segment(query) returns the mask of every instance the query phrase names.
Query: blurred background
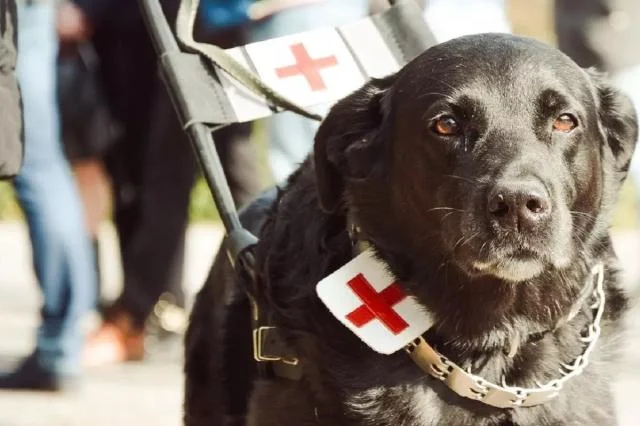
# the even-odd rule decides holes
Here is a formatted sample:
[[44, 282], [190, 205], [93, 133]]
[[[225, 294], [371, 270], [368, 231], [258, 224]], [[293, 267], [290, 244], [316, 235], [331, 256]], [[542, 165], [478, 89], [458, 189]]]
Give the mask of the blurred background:
[[[554, 21], [553, 0], [537, 0], [533, 2], [525, 0], [506, 0], [507, 10], [513, 33], [532, 37], [553, 45], [557, 45], [554, 27]], [[189, 212], [190, 223], [217, 223], [218, 217], [208, 189], [203, 179], [198, 178], [191, 193]], [[630, 229], [636, 226], [637, 218], [634, 211], [635, 203], [633, 188], [633, 183], [630, 179], [625, 186], [614, 222], [615, 229]], [[0, 221], [18, 221], [22, 219], [22, 214], [8, 183], [0, 183]], [[259, 170], [264, 188], [268, 187], [273, 181], [266, 159], [266, 133], [257, 125], [257, 134], [253, 141], [261, 155]]]
[[[0, 383], [0, 426], [177, 425], [181, 422], [182, 380], [182, 339], [189, 303], [203, 282], [223, 233], [209, 190], [195, 168], [188, 143], [176, 123], [174, 113], [155, 77], [155, 59], [140, 20], [134, 18], [136, 0], [79, 1], [44, 10], [41, 17], [24, 2], [18, 2], [25, 34], [49, 24], [51, 33], [40, 35], [58, 46], [40, 73], [49, 67], [56, 76], [48, 90], [24, 73], [22, 86], [31, 84], [39, 90], [56, 99], [58, 110], [51, 113], [60, 130], [60, 152], [73, 181], [72, 202], [54, 198], [49, 208], [36, 199], [37, 172], [26, 171], [16, 184], [0, 183], [0, 372], [16, 372], [17, 387], [45, 388], [53, 393], [17, 391]], [[289, 174], [274, 147], [279, 138], [278, 127], [296, 130], [298, 136], [313, 133], [290, 123], [285, 115], [282, 123], [261, 121], [215, 136], [238, 204]], [[220, 14], [214, 1], [204, 1], [198, 38], [227, 47], [308, 29], [308, 20], [296, 9], [278, 8], [278, 0], [262, 2], [263, 9], [247, 6], [252, 1], [238, 2], [238, 11]], [[615, 215], [613, 230], [617, 250], [625, 270], [625, 284], [635, 301], [640, 276], [637, 190], [632, 178], [624, 186]], [[554, 0], [506, 0], [506, 21], [512, 32], [558, 45]], [[640, 347], [640, 309], [634, 304], [624, 361], [614, 385], [622, 425], [637, 425], [640, 409], [634, 398], [640, 381], [637, 352]], [[90, 277], [72, 271], [70, 259], [78, 260], [62, 241], [59, 258], [49, 259], [41, 253], [57, 253], [49, 242], [78, 232], [65, 222], [84, 223], [80, 252], [94, 254], [85, 262], [92, 267]], [[325, 24], [334, 25], [353, 19], [366, 8], [366, 0], [338, 0]], [[58, 363], [56, 356], [44, 357], [49, 348], [78, 327], [89, 334], [89, 338], [51, 351], [71, 354]], [[37, 42], [24, 35], [23, 70], [32, 65], [32, 54], [41, 60], [47, 54], [30, 51]], [[26, 138], [36, 138], [41, 121], [26, 119]], [[318, 6], [322, 1], [303, 1], [299, 9]], [[52, 209], [62, 210], [63, 214], [48, 225]], [[167, 14], [175, 13], [176, 1], [166, 1]], [[587, 8], [581, 1], [565, 1], [570, 7]], [[78, 312], [75, 325], [66, 324], [75, 308]], [[39, 101], [26, 99], [25, 114]], [[624, 26], [624, 16], [617, 15], [617, 26]], [[504, 23], [498, 18], [496, 31], [504, 30]], [[28, 376], [27, 385], [20, 386], [21, 375]], [[72, 209], [77, 209], [78, 218], [70, 219]], [[290, 12], [289, 21], [277, 21]], [[490, 0], [478, 3], [501, 4]]]

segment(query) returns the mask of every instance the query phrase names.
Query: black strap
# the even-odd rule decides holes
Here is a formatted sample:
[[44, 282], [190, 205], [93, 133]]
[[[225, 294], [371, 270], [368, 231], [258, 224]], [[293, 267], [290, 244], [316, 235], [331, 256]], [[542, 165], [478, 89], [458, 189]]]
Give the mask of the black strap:
[[[176, 23], [181, 45], [188, 53], [179, 49], [177, 43], [160, 9], [159, 17], [152, 19], [152, 26], [157, 27], [156, 21], [163, 20], [166, 29], [155, 37], [157, 44], [172, 45], [172, 49], [165, 49], [160, 55], [162, 76], [171, 88], [172, 98], [185, 129], [195, 123], [204, 123], [214, 127], [234, 123], [238, 120], [217, 73], [221, 69], [250, 90], [267, 99], [274, 107], [275, 111], [285, 109], [316, 120], [320, 117], [302, 106], [298, 105], [282, 96], [262, 82], [254, 73], [235, 61], [226, 51], [215, 46], [193, 40], [194, 11], [200, 0], [182, 0], [180, 9]], [[399, 63], [404, 64], [417, 56], [426, 49], [436, 43], [435, 37], [430, 32], [422, 16], [422, 11], [415, 0], [402, 0], [393, 2], [393, 7], [370, 17], [374, 23]], [[141, 0], [144, 4], [158, 0]]]
[[312, 112], [288, 99], [264, 83], [258, 76], [239, 63], [223, 49], [212, 44], [197, 42], [193, 36], [194, 28], [200, 0], [182, 0], [179, 9], [176, 23], [177, 37], [186, 51], [202, 54], [214, 66], [221, 69], [248, 89], [258, 95], [263, 96], [274, 105], [314, 120], [321, 120], [321, 116]]

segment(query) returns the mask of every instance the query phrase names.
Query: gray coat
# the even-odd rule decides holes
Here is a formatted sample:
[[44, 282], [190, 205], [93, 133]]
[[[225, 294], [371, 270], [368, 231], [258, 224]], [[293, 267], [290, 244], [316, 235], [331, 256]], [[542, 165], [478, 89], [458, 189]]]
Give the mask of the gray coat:
[[22, 127], [22, 111], [19, 90], [15, 73], [17, 52], [17, 13], [15, 0], [0, 0], [0, 180], [15, 176], [19, 171], [22, 161], [24, 149], [24, 141]]
[[640, 0], [555, 0], [555, 23], [559, 48], [583, 67], [597, 67], [602, 71], [617, 72], [630, 67], [640, 65], [640, 50], [637, 46], [640, 42]]

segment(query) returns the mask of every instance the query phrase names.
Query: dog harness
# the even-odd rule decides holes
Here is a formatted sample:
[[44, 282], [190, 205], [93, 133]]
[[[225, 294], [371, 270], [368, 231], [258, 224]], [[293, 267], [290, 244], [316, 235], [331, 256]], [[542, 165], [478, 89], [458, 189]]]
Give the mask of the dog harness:
[[[406, 295], [391, 275], [386, 264], [377, 258], [367, 243], [354, 237], [356, 230], [351, 234], [357, 254], [351, 261], [318, 283], [316, 290], [319, 297], [334, 317], [353, 332], [374, 351], [388, 355], [403, 350], [423, 372], [441, 381], [456, 394], [498, 408], [530, 407], [546, 403], [558, 395], [566, 382], [582, 373], [588, 364], [601, 332], [601, 322], [605, 306], [604, 277], [604, 266], [600, 262], [592, 268], [579, 296], [566, 319], [571, 322], [587, 301], [593, 318], [581, 335], [582, 351], [574, 360], [558, 365], [558, 377], [545, 383], [535, 382], [537, 386], [529, 388], [507, 385], [504, 375], [500, 384], [489, 381], [458, 365], [432, 347], [423, 336], [434, 322], [413, 297]], [[298, 380], [303, 374], [300, 362], [291, 351], [284, 349], [283, 340], [276, 327], [260, 327], [254, 331], [254, 358], [259, 362], [270, 361], [275, 362], [273, 372], [279, 377]], [[520, 342], [517, 338], [509, 352], [510, 358], [515, 355]], [[360, 307], [353, 308], [355, 299], [359, 300]]]
[[[300, 380], [303, 376], [303, 367], [298, 357], [285, 342], [279, 329], [275, 326], [257, 287], [252, 249], [258, 240], [240, 223], [211, 135], [211, 130], [234, 122], [248, 121], [285, 109], [318, 121], [320, 117], [303, 105], [271, 88], [230, 54], [215, 46], [197, 42], [193, 37], [193, 29], [200, 0], [182, 0], [178, 14], [176, 31], [180, 46], [176, 42], [157, 1], [143, 0], [143, 9], [154, 44], [159, 52], [162, 75], [179, 112], [181, 121], [192, 140], [227, 233], [228, 253], [231, 262], [248, 285], [245, 289], [252, 307], [253, 353], [261, 376]], [[583, 371], [598, 339], [605, 302], [603, 286], [604, 270], [602, 263], [593, 268], [583, 291], [569, 318], [573, 318], [588, 297], [592, 298], [593, 319], [581, 339], [585, 346], [581, 354], [572, 363], [559, 365], [559, 378], [535, 388], [524, 388], [492, 383], [461, 368], [428, 344], [422, 336], [431, 324], [428, 314], [420, 310], [419, 304], [402, 293], [400, 286], [387, 286], [376, 291], [375, 285], [360, 279], [352, 285], [367, 308], [355, 308], [350, 318], [356, 328], [362, 328], [382, 315], [386, 326], [396, 338], [393, 342], [378, 337], [365, 340], [375, 350], [386, 354], [404, 350], [424, 372], [442, 381], [457, 394], [497, 407], [508, 408], [539, 405], [557, 396], [565, 382]], [[351, 27], [340, 28], [339, 37], [350, 47], [359, 40], [351, 36], [368, 28], [374, 30], [398, 66], [406, 63], [435, 41], [421, 18], [416, 3], [409, 1], [389, 1], [393, 6], [384, 13]], [[262, 107], [254, 109], [229, 101], [229, 93], [242, 92], [241, 99], [246, 99], [247, 93], [259, 97]], [[228, 86], [226, 93], [219, 79], [210, 78], [215, 69], [225, 70], [226, 75], [245, 89]], [[365, 69], [371, 64], [360, 57], [359, 69]], [[385, 271], [385, 265], [377, 264], [378, 271]], [[407, 316], [397, 315], [405, 309]], [[387, 287], [392, 289], [378, 296]], [[282, 71], [286, 78], [290, 71]]]

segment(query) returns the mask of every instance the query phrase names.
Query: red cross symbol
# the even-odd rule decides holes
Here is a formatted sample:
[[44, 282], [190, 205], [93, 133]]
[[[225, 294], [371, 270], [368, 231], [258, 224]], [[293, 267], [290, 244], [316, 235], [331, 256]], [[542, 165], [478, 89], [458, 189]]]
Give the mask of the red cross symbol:
[[366, 280], [361, 273], [349, 281], [348, 285], [364, 304], [347, 315], [347, 319], [359, 329], [376, 318], [395, 335], [399, 334], [410, 326], [407, 323], [392, 307], [398, 303], [405, 299], [406, 295], [398, 284], [394, 283], [387, 287], [378, 294], [371, 284]]
[[325, 84], [320, 74], [319, 69], [337, 66], [337, 60], [335, 56], [331, 56], [314, 59], [309, 56], [309, 54], [302, 43], [299, 43], [289, 46], [296, 60], [295, 64], [275, 69], [279, 78], [285, 78], [298, 75], [303, 75], [313, 91], [321, 91], [326, 89]]

